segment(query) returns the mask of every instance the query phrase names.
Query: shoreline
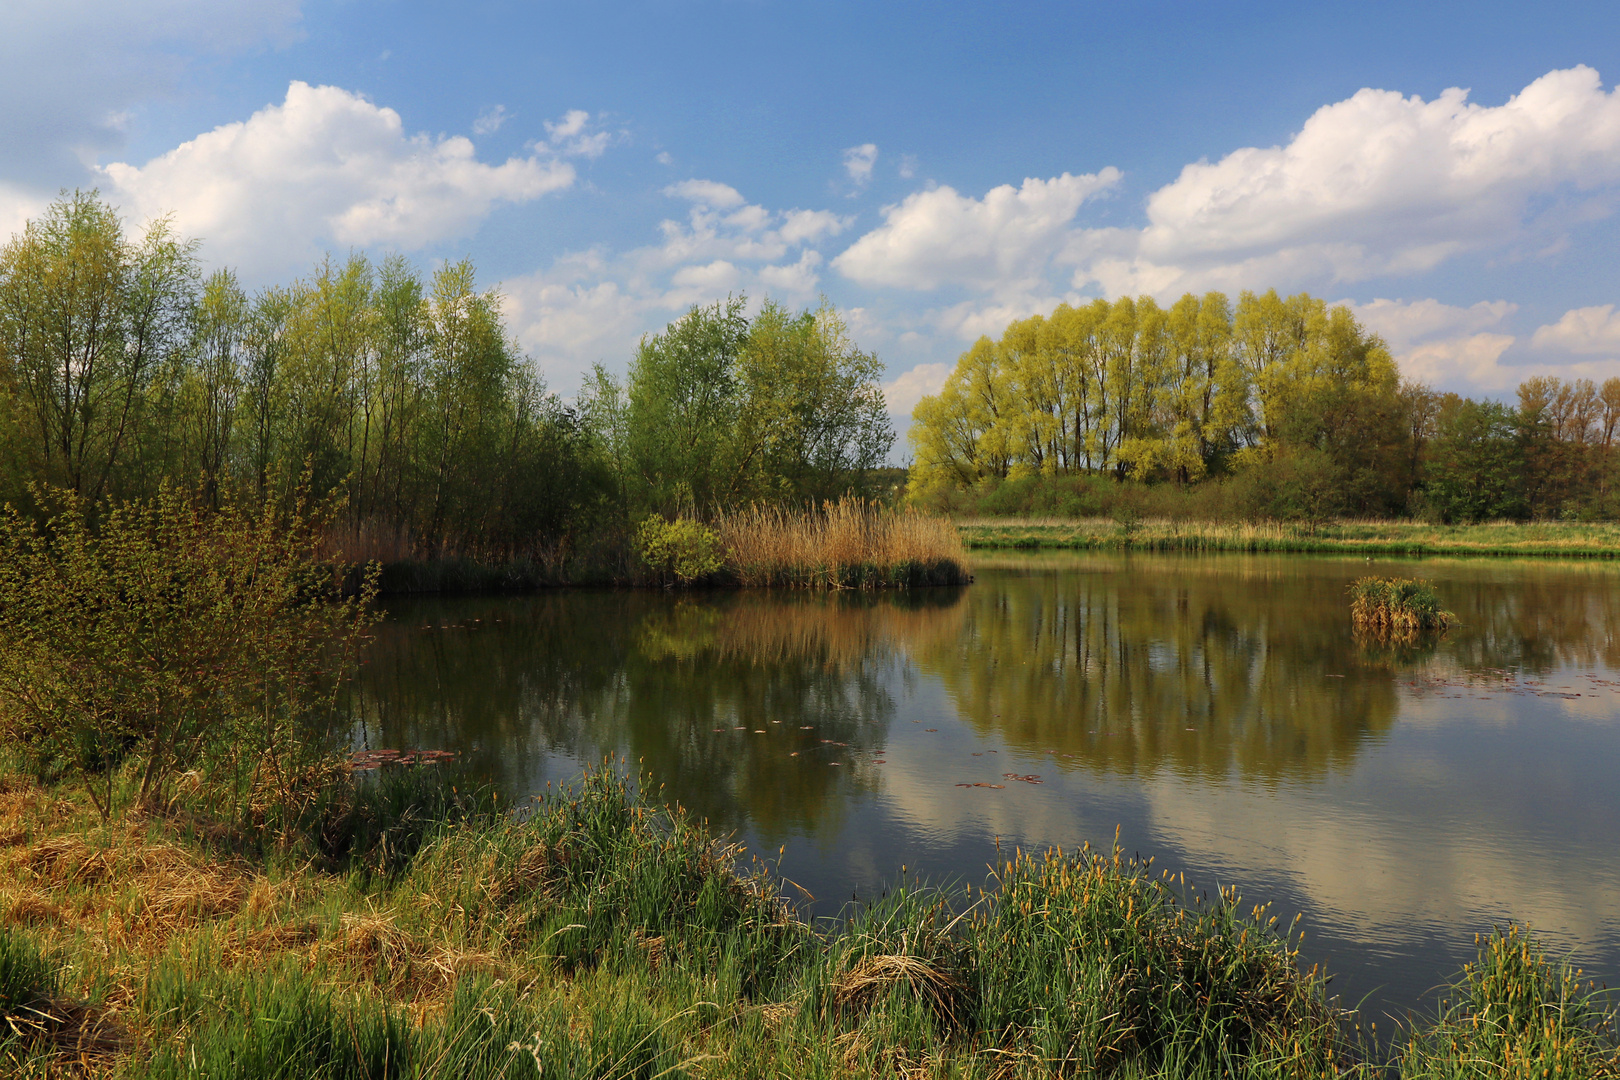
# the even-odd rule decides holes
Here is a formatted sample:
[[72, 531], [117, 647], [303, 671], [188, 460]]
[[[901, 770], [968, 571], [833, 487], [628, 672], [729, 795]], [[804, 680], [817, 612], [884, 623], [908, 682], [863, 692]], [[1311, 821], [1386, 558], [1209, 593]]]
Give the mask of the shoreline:
[[[0, 853], [0, 954], [28, 985], [0, 986], [1, 1053], [31, 1072], [161, 1079], [319, 1074], [411, 1077], [860, 1076], [895, 1074], [1000, 1080], [1053, 1075], [1201, 1075], [1244, 1064], [1270, 1075], [1447, 1075], [1460, 1059], [1558, 1063], [1572, 1076], [1602, 1076], [1617, 1065], [1607, 998], [1516, 928], [1481, 940], [1478, 971], [1442, 992], [1439, 1012], [1379, 1038], [1327, 991], [1327, 973], [1300, 964], [1299, 933], [1228, 889], [1202, 900], [1142, 859], [1115, 849], [1021, 853], [1001, 862], [979, 897], [901, 877], [879, 898], [830, 920], [798, 918], [771, 867], [675, 808], [641, 799], [622, 772], [602, 767], [514, 814], [434, 767], [393, 767], [348, 783], [347, 800], [374, 817], [369, 837], [323, 858], [255, 850], [227, 821], [198, 817], [201, 805], [96, 825], [72, 788], [0, 776], [0, 821], [10, 838]], [[1531, 1010], [1480, 1032], [1481, 1007]]]
[[1229, 524], [1157, 520], [1125, 524], [1105, 519], [969, 519], [956, 522], [963, 544], [969, 550], [1071, 550], [1216, 552], [1420, 556], [1537, 557], [1620, 559], [1620, 523], [1499, 523], [1445, 526], [1410, 522], [1341, 521], [1312, 526], [1284, 523]]

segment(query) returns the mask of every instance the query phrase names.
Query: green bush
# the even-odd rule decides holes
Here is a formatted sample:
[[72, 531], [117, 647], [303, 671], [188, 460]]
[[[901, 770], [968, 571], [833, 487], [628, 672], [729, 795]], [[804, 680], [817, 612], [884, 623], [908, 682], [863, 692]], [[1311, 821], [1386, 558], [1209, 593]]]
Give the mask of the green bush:
[[36, 492], [56, 512], [38, 522], [8, 507], [0, 514], [0, 738], [43, 771], [64, 770], [82, 781], [105, 819], [116, 812], [118, 764], [133, 756], [140, 764], [134, 799], [141, 805], [162, 803], [172, 775], [197, 768], [231, 780], [227, 786], [240, 798], [291, 797], [293, 777], [322, 749], [310, 733], [330, 711], [341, 675], [351, 668], [370, 622], [375, 578], [368, 576], [357, 596], [339, 597], [345, 569], [326, 554], [324, 531], [335, 508], [238, 500], [225, 493], [218, 510], [166, 485], [155, 498], [96, 509], [64, 492]]
[[662, 578], [689, 584], [717, 573], [724, 563], [724, 550], [716, 533], [702, 523], [683, 517], [670, 521], [652, 514], [642, 522], [636, 533], [636, 548], [646, 565]]

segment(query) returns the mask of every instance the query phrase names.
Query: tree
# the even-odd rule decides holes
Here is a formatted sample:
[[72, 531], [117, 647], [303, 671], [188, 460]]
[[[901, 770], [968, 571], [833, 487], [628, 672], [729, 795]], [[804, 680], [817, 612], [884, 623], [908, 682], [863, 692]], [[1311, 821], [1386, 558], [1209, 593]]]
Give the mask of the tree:
[[1521, 515], [1526, 510], [1521, 492], [1522, 448], [1518, 431], [1518, 419], [1513, 410], [1497, 402], [1478, 402], [1448, 394], [1441, 400], [1427, 473], [1427, 498], [1442, 520], [1474, 522]]
[[139, 243], [126, 241], [116, 212], [93, 191], [60, 198], [0, 251], [0, 377], [13, 401], [13, 418], [22, 430], [31, 475], [94, 501], [105, 495], [138, 432], [145, 394], [156, 371], [188, 348], [197, 275], [194, 243], [176, 238], [166, 218], [153, 223]]

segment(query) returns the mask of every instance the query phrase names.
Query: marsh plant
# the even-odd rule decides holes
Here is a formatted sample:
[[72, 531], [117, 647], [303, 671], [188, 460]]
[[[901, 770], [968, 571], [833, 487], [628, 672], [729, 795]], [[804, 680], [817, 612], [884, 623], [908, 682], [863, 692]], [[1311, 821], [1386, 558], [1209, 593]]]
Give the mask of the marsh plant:
[[1356, 580], [1349, 587], [1352, 620], [1358, 631], [1380, 637], [1411, 637], [1422, 631], [1445, 631], [1455, 619], [1454, 614], [1443, 609], [1438, 595], [1431, 583], [1425, 580], [1368, 576]]

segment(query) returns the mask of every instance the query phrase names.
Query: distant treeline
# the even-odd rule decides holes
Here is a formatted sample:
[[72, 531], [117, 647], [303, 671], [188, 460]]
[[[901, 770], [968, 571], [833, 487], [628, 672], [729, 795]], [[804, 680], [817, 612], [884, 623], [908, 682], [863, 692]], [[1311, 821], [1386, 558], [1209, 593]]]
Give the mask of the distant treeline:
[[248, 295], [228, 269], [203, 276], [197, 247], [160, 221], [138, 238], [126, 235], [116, 210], [93, 193], [64, 196], [0, 250], [0, 500], [29, 507], [42, 483], [94, 502], [151, 496], [167, 481], [215, 502], [228, 490], [262, 496], [267, 485], [291, 486], [306, 474], [317, 495], [346, 492], [345, 530], [358, 550], [414, 559], [454, 552], [489, 559], [548, 557], [615, 535], [652, 511], [706, 513], [759, 500], [801, 502], [848, 493], [866, 494], [892, 443], [874, 357], [855, 349], [834, 309], [794, 313], [768, 302], [750, 319], [740, 298], [693, 311], [642, 343], [622, 384], [599, 367], [575, 404], [553, 395], [503, 324], [499, 295], [478, 289], [470, 262], [452, 263], [426, 277], [402, 258], [326, 260], [304, 279]]
[[998, 341], [984, 336], [962, 355], [941, 393], [924, 399], [913, 414], [911, 493], [926, 504], [963, 510], [1107, 513], [1125, 500], [1201, 516], [1304, 518], [1411, 515], [1445, 520], [1616, 516], [1617, 428], [1620, 424], [1620, 383], [1529, 378], [1518, 389], [1518, 407], [1444, 394], [1402, 378], [1385, 344], [1359, 324], [1350, 311], [1305, 294], [1287, 297], [1243, 292], [1235, 306], [1220, 292], [1184, 296], [1168, 309], [1146, 297], [1094, 302], [1011, 323]]

